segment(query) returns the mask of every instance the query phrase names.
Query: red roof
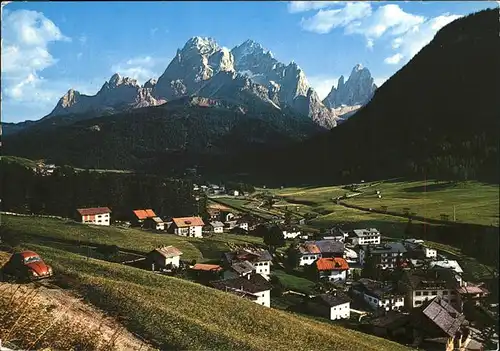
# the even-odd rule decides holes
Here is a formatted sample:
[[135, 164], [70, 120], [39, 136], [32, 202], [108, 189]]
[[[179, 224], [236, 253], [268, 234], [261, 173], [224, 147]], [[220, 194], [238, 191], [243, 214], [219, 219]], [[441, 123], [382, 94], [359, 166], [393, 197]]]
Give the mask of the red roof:
[[94, 208], [87, 208], [77, 209], [80, 215], [85, 216], [91, 215], [95, 215], [111, 213], [111, 210], [107, 207], [98, 207]]
[[334, 258], [321, 258], [316, 261], [316, 265], [318, 270], [320, 271], [331, 270], [348, 270], [349, 268], [348, 264], [345, 259], [336, 257]]
[[179, 218], [174, 218], [172, 219], [175, 224], [178, 228], [184, 227], [197, 226], [204, 226], [204, 224], [203, 220], [199, 217], [181, 217]]
[[147, 219], [145, 218], [157, 217], [153, 210], [152, 209], [148, 209], [142, 210], [143, 209], [139, 209], [133, 211], [137, 218], [140, 220]]
[[218, 271], [222, 270], [222, 267], [218, 265], [212, 264], [202, 264], [196, 263], [192, 268], [193, 270], [206, 271]]

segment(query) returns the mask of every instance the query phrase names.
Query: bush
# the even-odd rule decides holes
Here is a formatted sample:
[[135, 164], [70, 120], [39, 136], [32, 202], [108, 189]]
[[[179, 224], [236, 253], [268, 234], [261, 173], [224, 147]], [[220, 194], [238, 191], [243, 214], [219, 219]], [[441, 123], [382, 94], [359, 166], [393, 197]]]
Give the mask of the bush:
[[119, 253], [119, 247], [116, 245], [99, 245], [96, 247], [96, 251], [101, 254], [107, 257], [111, 256], [116, 255]]

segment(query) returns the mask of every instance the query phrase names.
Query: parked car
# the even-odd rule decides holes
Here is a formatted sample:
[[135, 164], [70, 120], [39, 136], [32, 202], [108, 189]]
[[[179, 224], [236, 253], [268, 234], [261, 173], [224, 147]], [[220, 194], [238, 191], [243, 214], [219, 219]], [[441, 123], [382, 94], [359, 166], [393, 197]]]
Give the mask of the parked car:
[[42, 279], [50, 277], [53, 275], [52, 267], [46, 264], [38, 254], [32, 251], [24, 251], [22, 252], [14, 253], [6, 264], [2, 268], [2, 272], [4, 275], [11, 276], [24, 281], [30, 281]]

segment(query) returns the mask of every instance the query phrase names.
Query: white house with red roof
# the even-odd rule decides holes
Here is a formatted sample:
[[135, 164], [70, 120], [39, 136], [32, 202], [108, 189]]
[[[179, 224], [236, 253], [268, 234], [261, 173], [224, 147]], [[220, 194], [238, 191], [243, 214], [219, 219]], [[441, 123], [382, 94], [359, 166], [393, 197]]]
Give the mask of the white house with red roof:
[[97, 207], [95, 208], [82, 208], [77, 210], [81, 218], [81, 223], [90, 224], [109, 226], [110, 224], [110, 218], [111, 210], [107, 207]]
[[200, 238], [204, 237], [203, 236], [202, 231], [203, 226], [205, 225], [201, 217], [195, 216], [197, 217], [186, 217], [172, 218], [173, 223], [172, 226], [173, 230], [176, 235]]

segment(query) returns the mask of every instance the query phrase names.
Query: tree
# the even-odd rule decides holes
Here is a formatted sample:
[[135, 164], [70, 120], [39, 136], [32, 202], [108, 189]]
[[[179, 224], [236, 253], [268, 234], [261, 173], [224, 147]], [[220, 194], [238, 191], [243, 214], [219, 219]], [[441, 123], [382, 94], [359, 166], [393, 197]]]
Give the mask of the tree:
[[263, 238], [264, 239], [264, 243], [270, 247], [271, 251], [275, 251], [277, 249], [276, 248], [284, 246], [285, 242], [285, 238], [284, 238], [282, 230], [277, 226], [272, 226], [265, 234]]
[[284, 217], [285, 223], [286, 225], [290, 225], [291, 224], [292, 216], [291, 212], [287, 210], [286, 211]]
[[253, 235], [255, 236], [264, 238], [267, 234], [269, 230], [267, 226], [263, 224], [259, 224], [252, 232]]
[[292, 243], [288, 248], [286, 254], [287, 252], [287, 258], [286, 262], [288, 266], [288, 268], [292, 269], [296, 267], [298, 264], [299, 260], [299, 256], [296, 248], [296, 244]]

